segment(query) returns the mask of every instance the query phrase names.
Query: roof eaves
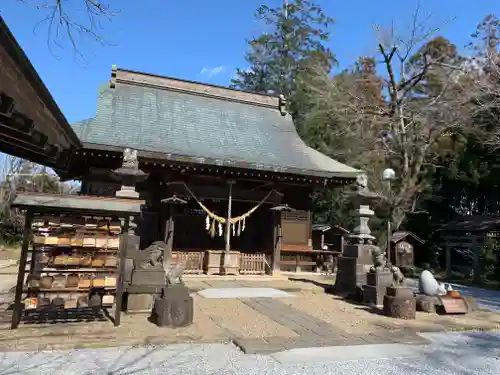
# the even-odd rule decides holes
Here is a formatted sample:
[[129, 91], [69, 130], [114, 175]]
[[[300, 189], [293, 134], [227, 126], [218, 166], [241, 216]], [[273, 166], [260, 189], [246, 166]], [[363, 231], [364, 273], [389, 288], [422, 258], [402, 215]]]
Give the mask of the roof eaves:
[[[357, 170], [336, 172], [295, 168], [270, 165], [264, 165], [260, 163], [238, 161], [226, 159], [218, 159], [186, 155], [181, 155], [172, 153], [156, 152], [138, 149], [138, 154], [140, 157], [171, 161], [176, 162], [218, 166], [219, 167], [235, 168], [250, 169], [278, 173], [286, 173], [310, 177], [326, 178], [327, 179], [333, 178], [350, 179], [355, 180], [359, 173]], [[126, 148], [122, 146], [115, 146], [84, 142], [82, 148], [122, 152]]]
[[46, 107], [54, 117], [58, 126], [68, 137], [75, 147], [81, 147], [81, 141], [73, 130], [40, 77], [23, 50], [11, 32], [1, 15], [0, 16], [0, 35], [2, 35], [2, 42], [13, 60], [22, 73], [30, 83], [35, 91]]

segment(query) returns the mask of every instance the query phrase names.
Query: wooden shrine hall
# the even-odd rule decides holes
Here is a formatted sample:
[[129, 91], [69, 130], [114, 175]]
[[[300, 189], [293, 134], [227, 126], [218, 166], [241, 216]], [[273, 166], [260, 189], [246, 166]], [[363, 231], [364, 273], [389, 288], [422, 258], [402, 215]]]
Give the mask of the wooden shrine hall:
[[[316, 270], [327, 252], [341, 249], [314, 248], [312, 239], [311, 196], [314, 191], [354, 182], [360, 171], [342, 164], [307, 146], [298, 135], [291, 117], [287, 112], [285, 98], [239, 91], [227, 88], [112, 67], [111, 79], [99, 88], [96, 116], [69, 125], [55, 104], [33, 68], [2, 21], [2, 62], [7, 61], [0, 69], [1, 77], [17, 76], [24, 85], [1, 85], [0, 134], [3, 152], [22, 157], [53, 168], [63, 180], [81, 180], [82, 186], [81, 195], [113, 197], [121, 185], [114, 180], [111, 172], [121, 166], [125, 149], [136, 150], [140, 168], [148, 177], [135, 188], [145, 203], [135, 222], [142, 249], [157, 241], [165, 241], [171, 253], [172, 262], [183, 262], [186, 273], [220, 274], [221, 256], [230, 255], [233, 273], [260, 274], [283, 270]], [[41, 109], [26, 106], [27, 102], [43, 105]]]

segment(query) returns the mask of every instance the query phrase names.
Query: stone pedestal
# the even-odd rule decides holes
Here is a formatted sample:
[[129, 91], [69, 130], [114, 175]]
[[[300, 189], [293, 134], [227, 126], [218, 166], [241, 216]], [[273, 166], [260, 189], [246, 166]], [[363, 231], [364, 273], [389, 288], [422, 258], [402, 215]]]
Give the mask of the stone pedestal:
[[150, 312], [152, 308], [155, 297], [166, 283], [166, 277], [163, 269], [134, 269], [131, 273], [131, 281], [128, 287], [127, 313]]
[[175, 328], [178, 327], [184, 327], [192, 324], [194, 316], [194, 305], [192, 297], [190, 297], [188, 288], [182, 284], [178, 284], [174, 285], [170, 285], [164, 288], [163, 287], [162, 297], [155, 301], [151, 317], [151, 320], [160, 327], [166, 326]]
[[142, 313], [150, 313], [154, 303], [154, 294], [149, 294], [143, 293], [145, 294], [129, 294], [127, 301], [127, 314]]
[[384, 297], [386, 294], [387, 287], [391, 286], [393, 282], [393, 274], [389, 271], [377, 271], [375, 272], [368, 272], [366, 275], [367, 280], [366, 285], [363, 285], [363, 302], [367, 304], [373, 304], [377, 306], [383, 306]]
[[164, 286], [166, 282], [165, 270], [161, 269], [137, 269], [137, 268], [132, 271], [131, 280], [131, 285], [160, 286]]
[[416, 298], [412, 296], [406, 296], [398, 297], [387, 295], [385, 295], [383, 299], [383, 310], [385, 315], [390, 317], [408, 320], [412, 320], [416, 318]]
[[134, 186], [128, 186], [122, 185], [120, 190], [116, 191], [115, 195], [116, 195], [117, 198], [121, 198], [138, 199], [140, 194], [136, 191]]
[[350, 296], [356, 294], [356, 287], [360, 287], [366, 283], [366, 276], [372, 262], [369, 247], [361, 244], [354, 245], [345, 245], [343, 256], [338, 259], [336, 280], [334, 290], [334, 294]]

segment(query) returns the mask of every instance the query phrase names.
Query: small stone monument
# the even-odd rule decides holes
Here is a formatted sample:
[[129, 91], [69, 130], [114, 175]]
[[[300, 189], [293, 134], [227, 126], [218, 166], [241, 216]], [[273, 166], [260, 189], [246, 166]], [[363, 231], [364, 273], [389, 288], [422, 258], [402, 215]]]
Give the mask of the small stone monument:
[[192, 324], [194, 316], [194, 306], [193, 299], [189, 294], [189, 290], [185, 285], [182, 280], [183, 269], [179, 264], [170, 269], [167, 275], [167, 284], [162, 290], [161, 296], [155, 301], [151, 316], [151, 320], [160, 327], [166, 326], [175, 328], [178, 327], [184, 327]]
[[366, 175], [361, 174], [357, 179], [355, 188], [351, 195], [352, 203], [355, 208], [354, 215], [356, 219], [356, 225], [352, 232], [353, 233], [348, 240], [348, 244], [345, 245], [343, 255], [338, 260], [336, 282], [335, 281], [334, 293], [339, 295], [361, 297], [360, 292], [362, 285], [366, 283], [367, 272], [372, 264], [372, 259], [371, 252], [373, 247], [372, 242], [374, 238], [371, 234], [368, 224], [370, 217], [375, 214], [369, 207], [381, 198], [368, 190]]

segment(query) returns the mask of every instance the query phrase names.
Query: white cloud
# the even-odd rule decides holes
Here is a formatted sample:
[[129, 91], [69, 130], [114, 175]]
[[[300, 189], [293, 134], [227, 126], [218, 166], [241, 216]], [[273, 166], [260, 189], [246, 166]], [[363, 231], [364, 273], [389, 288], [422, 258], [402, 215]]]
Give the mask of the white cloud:
[[213, 68], [205, 67], [202, 68], [199, 74], [208, 78], [210, 78], [226, 71], [226, 67], [221, 65]]

